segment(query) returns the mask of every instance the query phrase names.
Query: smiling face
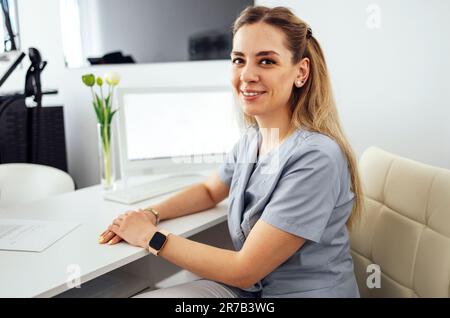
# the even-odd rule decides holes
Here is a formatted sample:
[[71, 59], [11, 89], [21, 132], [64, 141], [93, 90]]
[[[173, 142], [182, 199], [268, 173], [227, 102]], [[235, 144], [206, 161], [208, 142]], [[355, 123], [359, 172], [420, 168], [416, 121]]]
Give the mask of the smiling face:
[[288, 103], [294, 84], [298, 85], [303, 76], [300, 64], [292, 65], [292, 55], [285, 45], [285, 35], [281, 30], [265, 23], [260, 22], [242, 26], [236, 33], [233, 39], [233, 48], [231, 56], [233, 65], [232, 78], [233, 89], [245, 114], [259, 118], [277, 117], [280, 113], [289, 114], [289, 107]]

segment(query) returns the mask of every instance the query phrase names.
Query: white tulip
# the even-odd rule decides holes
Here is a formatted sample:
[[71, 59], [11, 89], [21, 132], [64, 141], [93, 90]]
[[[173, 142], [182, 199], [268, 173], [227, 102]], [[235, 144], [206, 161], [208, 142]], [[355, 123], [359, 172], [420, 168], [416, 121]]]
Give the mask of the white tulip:
[[121, 79], [119, 74], [111, 71], [111, 72], [106, 73], [104, 77], [107, 83], [108, 84], [114, 86], [118, 85]]

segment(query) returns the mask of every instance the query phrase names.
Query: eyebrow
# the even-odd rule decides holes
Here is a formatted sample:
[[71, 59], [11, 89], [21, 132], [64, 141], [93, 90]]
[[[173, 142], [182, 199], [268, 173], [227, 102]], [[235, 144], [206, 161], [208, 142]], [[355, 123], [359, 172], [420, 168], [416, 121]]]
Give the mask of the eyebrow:
[[[261, 56], [274, 55], [280, 55], [277, 52], [270, 50], [266, 51], [261, 51], [256, 54], [257, 57]], [[239, 56], [243, 56], [245, 55], [241, 52], [237, 51], [234, 51], [230, 54], [233, 55]]]

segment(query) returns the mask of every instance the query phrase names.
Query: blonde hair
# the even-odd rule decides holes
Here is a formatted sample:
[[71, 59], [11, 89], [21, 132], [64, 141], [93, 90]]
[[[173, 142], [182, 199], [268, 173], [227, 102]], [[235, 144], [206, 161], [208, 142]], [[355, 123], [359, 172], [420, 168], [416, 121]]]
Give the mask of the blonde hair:
[[[347, 226], [350, 230], [360, 216], [362, 208], [362, 192], [356, 158], [349, 143], [346, 138], [341, 127], [323, 52], [318, 42], [312, 34], [308, 25], [292, 13], [288, 8], [282, 7], [269, 8], [262, 6], [252, 6], [245, 9], [236, 20], [233, 26], [233, 36], [242, 26], [262, 22], [275, 27], [283, 31], [286, 37], [286, 47], [292, 52], [292, 64], [296, 64], [304, 58], [310, 59], [310, 72], [307, 80], [303, 87], [299, 88], [293, 86], [289, 103], [292, 115], [291, 120], [294, 127], [316, 132], [326, 135], [334, 140], [340, 147], [346, 156], [351, 177], [351, 189], [355, 196], [354, 203], [351, 214], [347, 222]], [[250, 125], [256, 124], [255, 118], [244, 114], [246, 123]]]

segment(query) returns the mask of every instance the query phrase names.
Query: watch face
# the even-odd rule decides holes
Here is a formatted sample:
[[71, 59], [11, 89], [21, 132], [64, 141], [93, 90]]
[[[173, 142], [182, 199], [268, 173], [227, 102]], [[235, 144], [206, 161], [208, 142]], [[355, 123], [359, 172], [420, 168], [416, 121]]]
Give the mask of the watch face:
[[156, 250], [160, 250], [164, 244], [166, 239], [166, 236], [163, 234], [159, 232], [155, 232], [155, 233], [149, 243], [149, 246], [154, 249]]

